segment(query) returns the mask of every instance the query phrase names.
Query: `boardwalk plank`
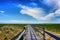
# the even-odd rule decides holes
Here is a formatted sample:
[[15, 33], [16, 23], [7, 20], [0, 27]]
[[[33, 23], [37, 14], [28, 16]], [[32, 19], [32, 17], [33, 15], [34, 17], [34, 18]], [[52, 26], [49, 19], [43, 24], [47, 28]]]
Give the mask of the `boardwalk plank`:
[[26, 28], [26, 35], [25, 35], [23, 40], [40, 40], [40, 39], [36, 34], [33, 28], [29, 25], [27, 25]]

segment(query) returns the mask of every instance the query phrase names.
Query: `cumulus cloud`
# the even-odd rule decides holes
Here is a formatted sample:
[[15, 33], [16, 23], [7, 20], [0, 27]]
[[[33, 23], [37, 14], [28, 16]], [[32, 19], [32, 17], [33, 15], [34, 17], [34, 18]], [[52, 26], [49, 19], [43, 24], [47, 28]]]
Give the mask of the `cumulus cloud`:
[[20, 6], [22, 9], [20, 12], [22, 14], [26, 14], [33, 17], [34, 18], [38, 20], [50, 20], [54, 18], [55, 16], [60, 14], [60, 10], [56, 10], [56, 12], [52, 13], [47, 14], [49, 15], [43, 16], [45, 15], [45, 11], [41, 8], [33, 8], [26, 6], [21, 6], [21, 3]]
[[[50, 21], [54, 18], [58, 16], [60, 16], [60, 0], [45, 0], [47, 1], [43, 1], [47, 3], [44, 3], [49, 6], [54, 6], [54, 8], [50, 11], [53, 11], [54, 10], [56, 11], [55, 12], [51, 13], [49, 13], [45, 15], [45, 12], [43, 8], [34, 7], [34, 8], [26, 6], [19, 4], [19, 7], [23, 8], [20, 10], [21, 15], [22, 14], [26, 14], [33, 17], [34, 18], [38, 20], [40, 20], [41, 23], [41, 20], [45, 21], [49, 21], [50, 19]], [[58, 9], [56, 10], [55, 10], [55, 9]], [[34, 4], [34, 3], [33, 2], [33, 4]], [[36, 5], [36, 4], [35, 3], [35, 5]]]
[[55, 12], [56, 16], [60, 16], [60, 9], [57, 9]]
[[[60, 17], [60, 0], [46, 0], [42, 1], [47, 5], [49, 6], [53, 6], [54, 4], [54, 8], [50, 11], [54, 10], [56, 11], [52, 13], [50, 13], [47, 15], [41, 18], [43, 20], [48, 20], [48, 21], [53, 19], [54, 18], [58, 16]], [[57, 20], [59, 20], [58, 18]], [[55, 10], [55, 9], [56, 9], [57, 10]]]
[[41, 19], [39, 18], [41, 17], [45, 14], [43, 14], [43, 10], [39, 8], [30, 8], [28, 9], [22, 9], [20, 12], [20, 13], [29, 15], [37, 19]]
[[[43, 20], [49, 20], [47, 21], [51, 20], [56, 17], [60, 17], [60, 9], [58, 9], [55, 11], [56, 12], [50, 13], [44, 17], [40, 18]], [[59, 20], [60, 18], [58, 19], [56, 20]]]
[[50, 12], [52, 12], [60, 7], [60, 0], [43, 0], [43, 3], [49, 7], [53, 9], [50, 10]]
[[54, 10], [56, 8], [60, 8], [60, 0], [43, 0], [43, 3], [48, 6], [54, 7]]
[[20, 6], [22, 9], [20, 12], [22, 14], [26, 14], [33, 17], [34, 18], [40, 20], [40, 16], [41, 17], [45, 15], [44, 13], [44, 10], [41, 8], [35, 8], [37, 7], [33, 8], [26, 6], [21, 6], [21, 3]]
[[50, 20], [55, 17], [54, 13], [49, 13], [49, 14], [43, 17], [41, 17], [41, 20]]
[[[60, 17], [60, 9], [57, 9], [55, 12], [51, 13], [50, 13], [47, 15], [41, 18], [43, 20], [49, 20], [47, 21], [54, 19], [52, 18], [59, 17]], [[57, 20], [58, 20], [58, 19], [57, 18]], [[59, 19], [60, 19], [60, 18], [59, 18]]]

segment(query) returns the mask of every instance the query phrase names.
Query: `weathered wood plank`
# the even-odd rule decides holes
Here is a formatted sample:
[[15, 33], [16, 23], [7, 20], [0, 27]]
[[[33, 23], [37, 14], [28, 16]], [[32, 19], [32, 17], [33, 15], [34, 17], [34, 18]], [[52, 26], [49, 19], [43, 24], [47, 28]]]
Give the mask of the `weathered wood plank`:
[[33, 28], [29, 25], [27, 25], [26, 28], [26, 35], [25, 35], [23, 40], [40, 40], [40, 39], [36, 34]]

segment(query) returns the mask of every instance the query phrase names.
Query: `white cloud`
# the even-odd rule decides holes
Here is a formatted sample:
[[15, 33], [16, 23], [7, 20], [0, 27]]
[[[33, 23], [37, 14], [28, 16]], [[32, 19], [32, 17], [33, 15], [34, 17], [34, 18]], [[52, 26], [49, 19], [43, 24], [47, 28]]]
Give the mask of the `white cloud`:
[[[51, 13], [50, 13], [47, 15], [41, 18], [41, 20], [48, 20], [48, 21], [58, 16], [60, 17], [60, 9], [57, 9], [55, 12]], [[59, 17], [59, 19], [60, 19], [60, 18]], [[58, 20], [58, 19], [57, 18], [57, 20]]]
[[44, 15], [43, 12], [44, 11], [40, 8], [31, 8], [27, 9], [22, 9], [20, 12], [20, 13], [29, 15], [37, 19], [41, 19], [39, 18]]
[[[41, 18], [43, 20], [48, 20], [48, 21], [58, 16], [60, 16], [60, 9], [57, 9], [55, 12], [51, 13], [50, 13], [47, 15]], [[58, 20], [58, 19], [57, 18], [57, 20]]]
[[50, 20], [55, 17], [54, 13], [49, 13], [49, 14], [43, 17], [41, 17], [41, 20]]
[[[52, 1], [50, 0], [47, 1], [49, 5], [49, 2], [52, 2], [52, 5], [54, 2], [55, 6], [54, 9], [52, 9], [53, 10], [57, 8], [57, 10], [53, 13], [54, 14], [54, 16], [60, 16], [60, 0], [52, 0]], [[51, 3], [50, 3], [51, 4]]]
[[56, 5], [56, 1], [58, 0], [43, 0], [43, 3], [48, 6], [51, 6]]
[[43, 3], [48, 6], [53, 8], [52, 9], [51, 11], [50, 9], [50, 12], [56, 9], [59, 9], [60, 7], [60, 0], [43, 0]]
[[[33, 17], [34, 18], [40, 21], [38, 22], [40, 23], [44, 23], [44, 22], [47, 23], [49, 22], [50, 24], [50, 22], [53, 23], [51, 20], [57, 16], [57, 15], [60, 16], [60, 9], [59, 9], [52, 13], [50, 13], [46, 15], [45, 16], [45, 11], [41, 8], [35, 8], [37, 7], [33, 8], [26, 6], [19, 6], [23, 9], [19, 12], [22, 14], [26, 14]], [[53, 9], [52, 8], [52, 10], [53, 10]], [[47, 22], [45, 22], [45, 21], [46, 21]]]
[[22, 14], [26, 14], [33, 17], [34, 18], [38, 20], [44, 20], [44, 21], [48, 20], [48, 21], [54, 18], [55, 17], [55, 13], [49, 13], [48, 15], [44, 16], [45, 14], [44, 10], [41, 8], [33, 8], [27, 7], [26, 9], [26, 5], [20, 12]]
[[5, 12], [6, 11], [0, 10], [0, 15], [6, 16], [8, 16], [4, 14]]
[[30, 7], [28, 7], [20, 4], [17, 6], [20, 7], [24, 9], [26, 8], [26, 9]]
[[38, 24], [42, 23], [40, 24], [46, 23], [60, 23], [60, 19], [58, 19], [57, 22], [55, 21], [32, 21], [20, 20], [0, 20], [0, 24]]
[[43, 3], [48, 6], [51, 6], [56, 8], [56, 7], [60, 8], [60, 0], [43, 0]]
[[3, 14], [5, 11], [0, 10], [0, 14]]
[[58, 0], [56, 1], [58, 8], [60, 8], [60, 0]]
[[57, 16], [60, 16], [60, 9], [57, 9], [55, 12], [56, 17]]
[[[21, 9], [20, 13], [29, 15], [37, 19], [38, 20], [48, 20], [48, 21], [52, 19], [57, 16], [60, 16], [60, 0], [56, 1], [57, 0], [52, 0], [52, 2], [53, 4], [53, 2], [57, 4], [56, 5], [54, 9], [51, 10], [53, 10], [57, 7], [59, 8], [53, 13], [49, 13], [48, 15], [44, 16], [45, 14], [44, 15], [44, 10], [41, 8], [32, 8], [27, 6], [23, 6], [23, 5], [19, 7], [22, 7], [22, 11]], [[48, 4], [51, 0], [47, 0], [47, 2]], [[20, 5], [21, 5], [21, 4], [20, 3]]]
[[18, 23], [23, 21], [15, 20], [0, 20], [0, 23]]
[[19, 12], [22, 14], [26, 14], [33, 17], [34, 18], [38, 20], [44, 20], [44, 21], [48, 20], [48, 21], [54, 18], [55, 17], [55, 13], [49, 13], [48, 15], [44, 16], [45, 14], [44, 10], [41, 8], [28, 8], [30, 7], [26, 8], [26, 5], [25, 8], [24, 8]]
[[0, 15], [9, 17], [11, 16], [6, 15], [5, 12], [6, 11], [0, 10]]
[[29, 24], [31, 23], [32, 24], [39, 23], [35, 21], [31, 21], [21, 20], [0, 20], [0, 23], [7, 23], [16, 24], [20, 24], [18, 23], [23, 24], [27, 24], [25, 23]]
[[34, 18], [38, 20], [40, 20], [40, 16], [41, 17], [45, 15], [44, 13], [44, 10], [41, 8], [35, 8], [37, 7], [33, 8], [26, 6], [21, 6], [21, 3], [20, 6], [22, 9], [20, 12], [22, 14], [26, 14], [33, 17]]

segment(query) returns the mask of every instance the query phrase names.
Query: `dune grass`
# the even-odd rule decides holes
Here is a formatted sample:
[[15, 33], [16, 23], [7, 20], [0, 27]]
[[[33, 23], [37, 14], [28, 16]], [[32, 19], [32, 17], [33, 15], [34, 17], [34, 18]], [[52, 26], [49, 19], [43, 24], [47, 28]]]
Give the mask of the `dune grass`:
[[32, 26], [37, 27], [41, 27], [39, 26], [45, 27], [45, 29], [50, 31], [60, 33], [60, 24], [36, 24], [35, 26], [35, 24]]
[[0, 40], [6, 40], [4, 39], [8, 40], [12, 40], [10, 39], [12, 38], [18, 34], [18, 33], [22, 31], [25, 25], [26, 24], [0, 24]]
[[[42, 28], [37, 28], [40, 27], [44, 27], [45, 29], [46, 30], [55, 35], [59, 37], [60, 37], [60, 24], [34, 24], [31, 26], [33, 26], [35, 30], [36, 30], [36, 34], [40, 37], [42, 37], [42, 35], [38, 33], [40, 32], [37, 32], [39, 30], [41, 32], [42, 32]], [[45, 33], [45, 36], [46, 40], [56, 40], [54, 38]]]

